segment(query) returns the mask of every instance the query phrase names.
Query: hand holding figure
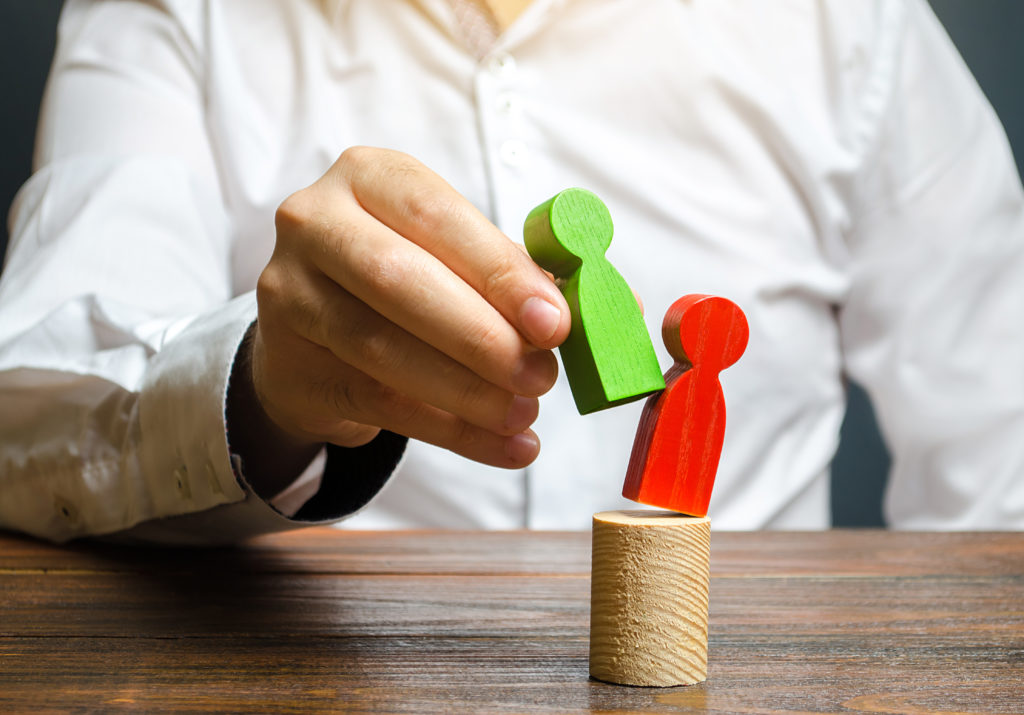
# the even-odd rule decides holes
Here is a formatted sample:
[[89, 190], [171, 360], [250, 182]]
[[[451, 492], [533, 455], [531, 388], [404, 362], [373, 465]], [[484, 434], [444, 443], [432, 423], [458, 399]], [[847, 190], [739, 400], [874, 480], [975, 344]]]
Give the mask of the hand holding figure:
[[277, 239], [273, 255], [257, 282], [258, 321], [251, 348], [253, 393], [280, 445], [287, 443], [297, 456], [324, 442], [351, 447], [368, 443], [382, 428], [440, 446], [480, 462], [501, 467], [523, 467], [536, 457], [540, 442], [530, 428], [538, 413], [538, 397], [553, 387], [558, 365], [552, 350], [567, 337], [570, 320], [568, 306], [549, 276], [451, 186], [413, 158], [395, 151], [360, 147], [347, 150], [319, 181], [287, 198], [276, 213]]

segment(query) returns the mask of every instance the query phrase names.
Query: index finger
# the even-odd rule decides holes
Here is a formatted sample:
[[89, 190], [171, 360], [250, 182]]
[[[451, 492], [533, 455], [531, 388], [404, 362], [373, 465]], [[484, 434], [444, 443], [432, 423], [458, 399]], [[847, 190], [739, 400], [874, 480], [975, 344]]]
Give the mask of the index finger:
[[481, 295], [534, 346], [549, 349], [559, 346], [568, 335], [570, 324], [569, 308], [563, 296], [545, 272], [474, 206], [438, 175], [410, 156], [394, 151], [356, 148], [345, 151], [346, 162], [338, 162], [354, 196], [363, 209], [379, 221], [436, 257]]

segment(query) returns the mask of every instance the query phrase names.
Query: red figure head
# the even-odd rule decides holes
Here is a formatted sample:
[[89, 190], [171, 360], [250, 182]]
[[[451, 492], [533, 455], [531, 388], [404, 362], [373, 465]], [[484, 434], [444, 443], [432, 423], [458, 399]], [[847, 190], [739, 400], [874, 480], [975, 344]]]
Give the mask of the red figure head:
[[674, 302], [668, 310], [663, 321], [662, 334], [665, 346], [676, 361], [694, 367], [709, 368], [716, 372], [720, 371], [734, 364], [743, 354], [749, 338], [749, 328], [745, 316], [736, 304], [722, 297], [703, 295], [687, 295]]

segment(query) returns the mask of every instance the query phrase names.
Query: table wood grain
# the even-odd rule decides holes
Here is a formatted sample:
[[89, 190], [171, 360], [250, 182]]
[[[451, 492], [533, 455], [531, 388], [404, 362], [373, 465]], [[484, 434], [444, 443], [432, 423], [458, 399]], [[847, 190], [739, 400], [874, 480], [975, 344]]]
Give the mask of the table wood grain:
[[588, 679], [589, 535], [569, 533], [363, 532], [316, 529], [260, 539], [236, 548], [211, 550], [136, 549], [89, 544], [59, 547], [0, 533], [0, 712], [477, 712], [512, 713], [624, 712], [801, 713], [1024, 713], [1024, 534], [857, 532], [713, 534], [709, 678], [703, 685], [669, 689], [629, 688]]

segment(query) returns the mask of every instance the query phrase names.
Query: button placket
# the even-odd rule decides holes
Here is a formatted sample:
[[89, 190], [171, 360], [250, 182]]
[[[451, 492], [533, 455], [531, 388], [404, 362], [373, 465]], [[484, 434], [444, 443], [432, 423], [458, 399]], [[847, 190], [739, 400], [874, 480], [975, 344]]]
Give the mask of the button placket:
[[504, 164], [509, 167], [516, 168], [523, 165], [527, 158], [527, 147], [524, 141], [517, 139], [508, 139], [502, 143], [499, 149], [499, 156]]
[[486, 66], [490, 74], [497, 79], [510, 78], [515, 75], [517, 68], [516, 60], [512, 55], [504, 52], [496, 52], [488, 57], [486, 61]]
[[522, 98], [517, 92], [510, 90], [506, 90], [498, 93], [494, 103], [495, 108], [499, 114], [511, 119], [517, 119], [521, 116], [522, 110]]
[[[490, 187], [491, 207], [491, 219], [515, 241], [521, 235], [522, 217], [518, 210], [525, 184], [524, 175], [529, 159], [524, 95], [522, 91], [523, 73], [515, 57], [505, 52], [496, 52], [479, 62], [475, 75], [476, 111], [481, 134], [481, 146]], [[529, 470], [521, 470], [522, 507], [521, 524], [525, 526], [530, 513]]]
[[496, 52], [485, 61], [487, 71], [492, 80], [491, 84], [494, 94], [490, 99], [489, 106], [494, 115], [494, 124], [499, 130], [494, 137], [498, 159], [505, 167], [514, 169], [524, 166], [528, 156], [529, 148], [523, 136], [523, 101], [517, 87], [520, 73], [517, 61], [513, 55], [503, 52]]
[[501, 195], [507, 193], [501, 185], [511, 178], [529, 162], [530, 148], [525, 139], [524, 114], [524, 100], [519, 88], [521, 72], [514, 56], [506, 52], [495, 52], [481, 62], [477, 78], [478, 106], [481, 125], [484, 129], [485, 152], [489, 155], [495, 189]]

